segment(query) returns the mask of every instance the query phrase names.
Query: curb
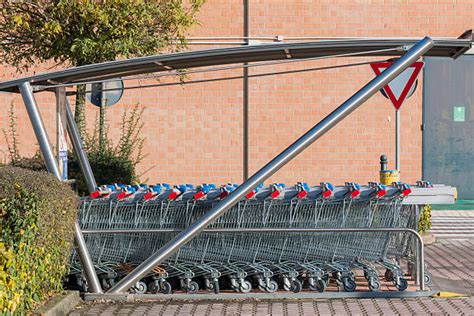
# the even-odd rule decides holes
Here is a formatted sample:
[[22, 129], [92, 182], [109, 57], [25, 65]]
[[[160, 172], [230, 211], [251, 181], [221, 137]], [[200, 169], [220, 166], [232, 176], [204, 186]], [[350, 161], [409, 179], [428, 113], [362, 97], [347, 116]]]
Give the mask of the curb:
[[291, 293], [231, 293], [209, 294], [187, 294], [183, 293], [175, 294], [102, 294], [85, 293], [84, 301], [101, 301], [124, 302], [149, 301], [170, 301], [181, 302], [198, 301], [202, 302], [251, 301], [300, 301], [313, 301], [319, 299], [362, 299], [385, 298], [403, 298], [426, 297], [430, 297], [437, 292], [431, 291], [410, 291], [406, 292], [392, 291], [384, 291], [382, 292], [333, 292], [315, 293], [311, 292]]
[[79, 291], [71, 291], [63, 295], [59, 295], [54, 297], [45, 305], [35, 311], [32, 315], [39, 316], [47, 316], [62, 315], [66, 315], [70, 313], [78, 304], [82, 303], [82, 300], [79, 295]]

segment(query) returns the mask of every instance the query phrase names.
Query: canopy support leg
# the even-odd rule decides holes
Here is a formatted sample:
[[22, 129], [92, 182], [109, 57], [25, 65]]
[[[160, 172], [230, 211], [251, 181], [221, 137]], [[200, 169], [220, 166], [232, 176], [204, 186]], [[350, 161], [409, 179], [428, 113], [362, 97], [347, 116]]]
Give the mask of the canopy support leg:
[[[62, 176], [59, 171], [57, 160], [56, 160], [46, 131], [34, 96], [32, 88], [29, 82], [23, 82], [18, 87], [23, 99], [38, 142], [48, 171], [58, 178], [60, 180], [62, 180]], [[84, 267], [85, 275], [89, 285], [93, 293], [102, 293], [102, 291], [98, 278], [96, 274], [81, 231], [77, 222], [76, 221], [75, 226], [76, 245], [77, 244], [82, 266]]]
[[[76, 155], [78, 159], [80, 168], [85, 180], [89, 193], [93, 192], [97, 187], [97, 185], [84, 147], [82, 139], [78, 129], [65, 92], [65, 87], [57, 88], [56, 97], [60, 98], [59, 102], [64, 102], [64, 106], [66, 113], [67, 129]], [[80, 262], [84, 272], [85, 277], [92, 293], [103, 293], [99, 280], [94, 268], [82, 231], [78, 222], [76, 220], [75, 227], [75, 241]]]
[[58, 164], [50, 144], [49, 138], [46, 131], [33, 93], [32, 88], [29, 82], [22, 82], [18, 87], [22, 96], [25, 105], [34, 131], [43, 157], [46, 165], [47, 170], [55, 176], [60, 180], [62, 179], [59, 169]]
[[[65, 94], [66, 93], [58, 93], [57, 95], [64, 99], [64, 105], [66, 112], [67, 129], [73, 146], [74, 151], [78, 159], [81, 172], [84, 177], [89, 193], [91, 193], [97, 189], [96, 181], [88, 159], [87, 153], [84, 147], [83, 141], [80, 134], [77, 126], [69, 103]], [[59, 88], [60, 90], [65, 88]]]

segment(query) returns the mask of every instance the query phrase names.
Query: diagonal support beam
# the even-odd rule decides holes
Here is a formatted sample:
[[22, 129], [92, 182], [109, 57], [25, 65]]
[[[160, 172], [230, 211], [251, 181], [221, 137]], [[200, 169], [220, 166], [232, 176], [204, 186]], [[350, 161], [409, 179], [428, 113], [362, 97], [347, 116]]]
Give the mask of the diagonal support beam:
[[119, 293], [127, 290], [159, 264], [163, 262], [228, 210], [242, 199], [248, 193], [294, 158], [356, 109], [434, 46], [433, 39], [426, 37], [416, 44], [403, 56], [381, 74], [372, 80], [326, 117], [297, 140], [241, 185], [234, 191], [190, 226], [175, 237], [131, 272], [108, 291], [110, 293]]
[[60, 181], [62, 178], [59, 169], [57, 161], [53, 152], [49, 138], [44, 126], [33, 92], [32, 88], [29, 82], [23, 82], [18, 85], [21, 94], [26, 108], [35, 134], [43, 157], [48, 171], [58, 178]]
[[[25, 105], [43, 157], [48, 171], [58, 178], [60, 180], [62, 180], [62, 176], [59, 170], [58, 164], [50, 144], [48, 135], [44, 126], [34, 95], [32, 88], [29, 82], [22, 82], [18, 87], [22, 96]], [[77, 221], [75, 224], [75, 232], [76, 242], [78, 246], [78, 252], [85, 271], [86, 278], [93, 293], [102, 293], [100, 283], [96, 274], [89, 254], [86, 247], [85, 241]]]
[[65, 100], [65, 104], [67, 125], [68, 132], [76, 155], [78, 159], [80, 168], [85, 180], [89, 193], [91, 193], [97, 189], [97, 185], [90, 163], [88, 159], [87, 153], [84, 147], [83, 141], [80, 134], [77, 126], [69, 103], [65, 95], [64, 96]]
[[[84, 177], [89, 192], [93, 192], [97, 186], [86, 152], [84, 148], [82, 139], [74, 119], [69, 103], [67, 99], [66, 92], [64, 87], [56, 88], [56, 94], [57, 102], [65, 108], [68, 134], [69, 134], [74, 150], [79, 161], [80, 168]], [[74, 228], [75, 232], [75, 238], [76, 248], [87, 283], [92, 293], [104, 293], [97, 275], [81, 229], [77, 220]]]

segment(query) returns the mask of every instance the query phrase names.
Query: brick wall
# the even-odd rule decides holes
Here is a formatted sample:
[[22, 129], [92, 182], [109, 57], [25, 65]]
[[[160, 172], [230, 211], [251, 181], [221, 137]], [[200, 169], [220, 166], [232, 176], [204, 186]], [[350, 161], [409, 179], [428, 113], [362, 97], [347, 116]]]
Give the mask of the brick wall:
[[[108, 111], [111, 137], [117, 138], [119, 134], [117, 128], [122, 113], [136, 103], [145, 108], [146, 159], [140, 166], [143, 179], [151, 182], [190, 183], [213, 182], [240, 182], [242, 178], [242, 79], [208, 83], [127, 91], [120, 103]], [[472, 1], [363, 1], [330, 1], [296, 0], [288, 1], [266, 0], [249, 0], [249, 36], [362, 36], [367, 37], [394, 36], [457, 36], [472, 26], [474, 11]], [[250, 173], [258, 169], [373, 77], [371, 67], [364, 66], [249, 79], [249, 104], [250, 136], [249, 161]], [[378, 158], [382, 153], [388, 154], [393, 168], [394, 154], [394, 110], [388, 100], [378, 94], [274, 176], [271, 181], [292, 183], [305, 180], [310, 183], [356, 181], [362, 183], [377, 180]], [[421, 132], [422, 86], [420, 81], [416, 93], [406, 102], [401, 111], [401, 150], [402, 181], [414, 182], [421, 177]], [[243, 1], [208, 0], [200, 16], [201, 24], [193, 30], [192, 36], [243, 36]], [[0, 129], [7, 128], [8, 107], [13, 101], [19, 118], [20, 148], [22, 155], [32, 155], [36, 150], [32, 129], [20, 98], [16, 95], [0, 94]], [[263, 67], [249, 70], [249, 74], [376, 60], [364, 58], [346, 58]], [[54, 95], [40, 92], [37, 96], [44, 121], [52, 138], [55, 126]], [[242, 75], [241, 69], [190, 76], [187, 80]], [[7, 80], [18, 76], [11, 67], [4, 66], [0, 72], [0, 80]], [[92, 129], [98, 109], [89, 104], [87, 115]], [[5, 139], [0, 136], [0, 160], [7, 160]], [[189, 49], [209, 48], [209, 46], [193, 46]], [[43, 67], [30, 71], [43, 71]], [[138, 82], [126, 82], [131, 86]]]

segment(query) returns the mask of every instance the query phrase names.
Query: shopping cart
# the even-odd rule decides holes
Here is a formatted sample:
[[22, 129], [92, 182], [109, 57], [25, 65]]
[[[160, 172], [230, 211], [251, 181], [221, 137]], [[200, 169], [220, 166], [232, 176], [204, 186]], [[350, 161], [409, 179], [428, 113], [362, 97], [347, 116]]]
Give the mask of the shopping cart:
[[[338, 188], [326, 183], [311, 187], [303, 182], [291, 187], [280, 184], [273, 184], [266, 188], [259, 187], [208, 227], [220, 232], [205, 232], [193, 239], [132, 289], [140, 294], [147, 291], [167, 293], [171, 292], [171, 283], [178, 283], [180, 288], [193, 294], [201, 287], [217, 293], [226, 278], [228, 287], [238, 292], [249, 292], [255, 284], [261, 291], [274, 292], [279, 288], [279, 283], [287, 291], [299, 292], [307, 282], [309, 289], [324, 292], [331, 277], [346, 291], [356, 290], [355, 271], [362, 271], [367, 280], [369, 289], [375, 291], [380, 290], [379, 268], [386, 268], [385, 276], [393, 282], [399, 290], [406, 290], [407, 284], [400, 267], [400, 258], [411, 258], [411, 239], [403, 233], [379, 232], [370, 232], [371, 228], [407, 227], [417, 221], [412, 209], [403, 206], [402, 200], [408, 193], [409, 187], [403, 184], [388, 188], [374, 182], [362, 187], [352, 182]], [[79, 216], [81, 228], [85, 230], [95, 230], [100, 233], [86, 235], [86, 240], [90, 254], [105, 288], [112, 287], [116, 279], [128, 271], [123, 267], [132, 267], [141, 262], [201, 216], [237, 186], [229, 184], [218, 188], [213, 185], [206, 184], [197, 187], [186, 185], [172, 187], [168, 185], [104, 188], [102, 193], [81, 200]], [[272, 232], [270, 230], [287, 228], [365, 228], [368, 232], [334, 232], [318, 233]], [[237, 229], [271, 229], [262, 233], [239, 233]], [[73, 262], [76, 267], [77, 256], [73, 255]], [[121, 231], [121, 233], [108, 233], [108, 231]]]

